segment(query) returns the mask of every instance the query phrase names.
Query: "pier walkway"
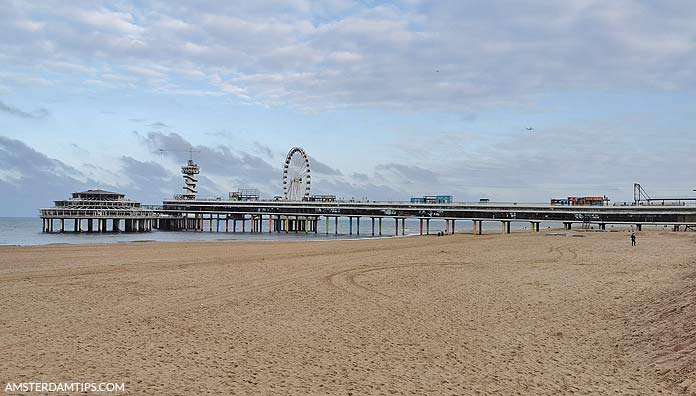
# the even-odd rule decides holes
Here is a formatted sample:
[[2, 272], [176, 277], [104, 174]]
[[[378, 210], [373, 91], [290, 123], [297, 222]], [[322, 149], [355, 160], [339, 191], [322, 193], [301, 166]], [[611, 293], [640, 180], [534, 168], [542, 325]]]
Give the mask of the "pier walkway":
[[[401, 202], [300, 202], [278, 201], [239, 201], [215, 199], [198, 199], [194, 200], [164, 200], [162, 207], [150, 208], [159, 214], [158, 228], [170, 230], [204, 230], [207, 222], [209, 231], [223, 231], [280, 232], [319, 232], [321, 227], [328, 234], [332, 222], [334, 232], [338, 234], [338, 219], [342, 217], [349, 219], [349, 233], [354, 234], [353, 221], [357, 222], [355, 232], [360, 234], [360, 219], [371, 221], [369, 231], [372, 235], [381, 234], [382, 224], [385, 220], [393, 222], [397, 236], [405, 231], [405, 219], [419, 219], [420, 234], [429, 234], [431, 221], [444, 222], [446, 231], [450, 233], [456, 231], [456, 221], [472, 221], [474, 233], [481, 234], [484, 221], [500, 221], [502, 231], [509, 233], [513, 222], [525, 222], [530, 224], [531, 231], [539, 231], [541, 223], [562, 223], [567, 230], [575, 225], [590, 226], [603, 230], [608, 225], [633, 225], [639, 230], [645, 225], [669, 225], [677, 229], [696, 226], [696, 205], [670, 206], [666, 205], [634, 206], [554, 206], [545, 204], [489, 203], [464, 203], [432, 204]], [[320, 220], [325, 221], [325, 227], [320, 226]]]

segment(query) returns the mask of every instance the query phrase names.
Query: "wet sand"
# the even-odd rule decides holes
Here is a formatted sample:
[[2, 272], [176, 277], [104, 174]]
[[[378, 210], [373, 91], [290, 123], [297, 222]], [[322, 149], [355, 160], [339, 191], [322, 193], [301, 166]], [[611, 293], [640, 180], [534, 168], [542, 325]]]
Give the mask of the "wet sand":
[[588, 233], [578, 237], [525, 233], [506, 235], [423, 237], [355, 241], [238, 243], [161, 243], [78, 246], [0, 247], [0, 383], [30, 381], [125, 382], [127, 394], [147, 395], [236, 394], [287, 395], [325, 394], [348, 395], [559, 395], [640, 395], [696, 393], [696, 234], [651, 231], [638, 234], [638, 246], [632, 249], [626, 232]]

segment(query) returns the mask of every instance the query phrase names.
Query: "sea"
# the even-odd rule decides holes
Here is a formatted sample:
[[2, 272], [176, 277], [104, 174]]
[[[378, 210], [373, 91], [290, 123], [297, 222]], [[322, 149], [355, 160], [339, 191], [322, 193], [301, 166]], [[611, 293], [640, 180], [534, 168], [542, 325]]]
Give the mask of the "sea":
[[[75, 233], [70, 231], [49, 233], [43, 233], [41, 219], [37, 217], [0, 217], [0, 245], [18, 246], [68, 244], [90, 244], [140, 242], [187, 242], [224, 241], [228, 242], [243, 241], [314, 241], [325, 240], [378, 238], [371, 235], [371, 222], [369, 218], [362, 219], [360, 223], [360, 235], [357, 234], [356, 220], [353, 221], [353, 234], [349, 235], [350, 226], [347, 218], [339, 219], [337, 235], [334, 228], [335, 224], [333, 218], [329, 224], [329, 233], [325, 234], [325, 223], [320, 220], [318, 233], [293, 232], [269, 233], [266, 227], [263, 233], [237, 232], [224, 232], [224, 223], [221, 222], [221, 230], [210, 232], [208, 228], [203, 231], [166, 231], [154, 230], [150, 232], [134, 233]], [[419, 235], [419, 221], [415, 219], [405, 219], [405, 235], [401, 235], [401, 222], [399, 221], [399, 237]], [[395, 237], [395, 221], [384, 217], [382, 225], [382, 237]], [[430, 234], [436, 234], [440, 231], [445, 231], [445, 221], [438, 219], [430, 219]], [[456, 232], [472, 232], [472, 222], [459, 219], [454, 227]], [[500, 232], [500, 222], [484, 222], [484, 233], [487, 228], [493, 232]], [[529, 229], [529, 223], [512, 223], [512, 230]], [[72, 228], [72, 221], [66, 221], [66, 228]], [[59, 223], [55, 221], [54, 228]], [[378, 233], [376, 220], [376, 234]]]

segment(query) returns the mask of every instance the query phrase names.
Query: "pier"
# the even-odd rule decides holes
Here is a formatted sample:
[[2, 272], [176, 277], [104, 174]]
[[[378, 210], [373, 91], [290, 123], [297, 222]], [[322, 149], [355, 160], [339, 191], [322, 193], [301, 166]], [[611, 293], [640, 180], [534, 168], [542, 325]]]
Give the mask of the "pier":
[[88, 190], [86, 191], [73, 193], [71, 198], [65, 200], [55, 201], [55, 206], [51, 208], [44, 208], [39, 210], [39, 215], [42, 220], [42, 231], [47, 233], [72, 231], [77, 233], [82, 232], [96, 233], [115, 232], [145, 232], [150, 231], [157, 226], [156, 222], [158, 214], [148, 209], [143, 208], [139, 202], [125, 198], [124, 194], [102, 190]]
[[317, 233], [322, 231], [326, 234], [338, 233], [338, 218], [347, 218], [349, 223], [349, 234], [360, 234], [360, 220], [369, 221], [368, 235], [377, 236], [382, 235], [384, 222], [393, 224], [394, 235], [403, 235], [405, 231], [405, 219], [415, 219], [419, 220], [419, 234], [424, 235], [430, 234], [431, 222], [443, 223], [446, 234], [455, 233], [458, 224], [470, 221], [473, 226], [473, 233], [479, 235], [483, 233], [484, 222], [500, 222], [502, 233], [511, 233], [511, 223], [527, 223], [531, 232], [539, 232], [542, 224], [549, 223], [562, 224], [567, 231], [577, 227], [605, 230], [607, 225], [631, 225], [640, 231], [644, 225], [661, 225], [687, 229], [696, 225], [696, 206], [560, 206], [539, 204], [453, 203], [371, 202], [242, 201], [214, 199], [175, 199], [163, 201], [163, 205], [152, 209], [160, 215], [159, 228], [170, 230], [188, 230], [226, 232], [250, 232]]

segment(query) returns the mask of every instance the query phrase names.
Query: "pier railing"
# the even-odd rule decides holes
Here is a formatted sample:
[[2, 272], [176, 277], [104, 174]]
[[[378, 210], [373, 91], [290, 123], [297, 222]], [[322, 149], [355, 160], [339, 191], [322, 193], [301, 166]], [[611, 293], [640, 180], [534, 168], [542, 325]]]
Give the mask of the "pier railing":
[[144, 209], [134, 210], [112, 209], [96, 209], [56, 208], [39, 209], [39, 216], [43, 218], [63, 218], [68, 219], [79, 218], [83, 218], [87, 219], [92, 218], [118, 218], [122, 219], [129, 218], [136, 218], [140, 219], [145, 218], [156, 218], [160, 215], [154, 211]]

